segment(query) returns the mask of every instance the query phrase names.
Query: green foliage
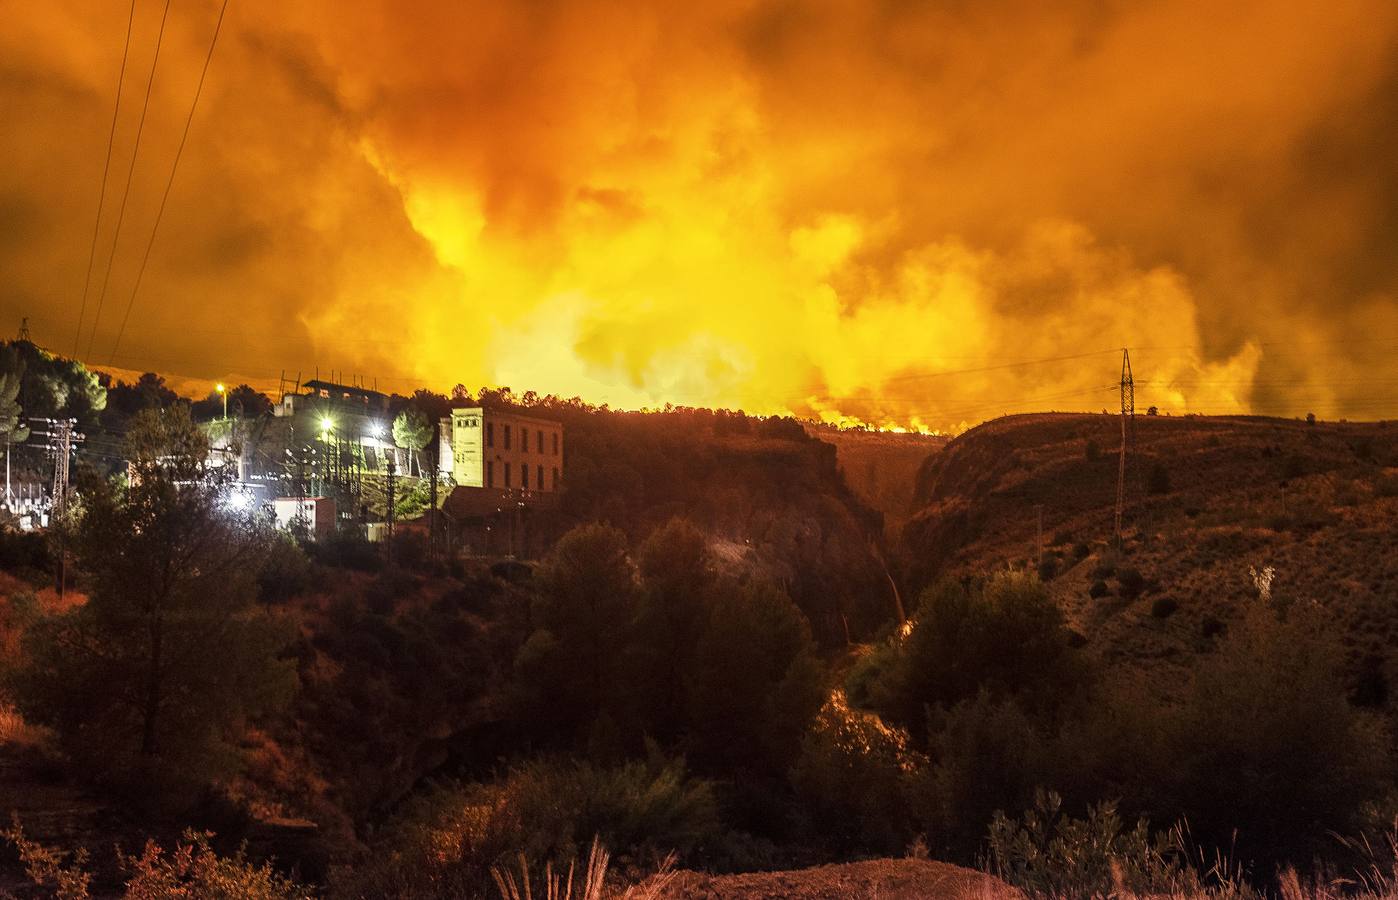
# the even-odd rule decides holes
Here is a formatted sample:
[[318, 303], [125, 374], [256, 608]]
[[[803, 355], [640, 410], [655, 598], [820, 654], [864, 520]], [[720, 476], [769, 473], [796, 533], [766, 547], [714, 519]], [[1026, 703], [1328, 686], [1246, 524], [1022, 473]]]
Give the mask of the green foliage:
[[[175, 849], [166, 854], [155, 841], [148, 841], [138, 857], [118, 853], [118, 861], [126, 877], [122, 899], [127, 900], [169, 900], [183, 897], [216, 900], [307, 900], [315, 893], [278, 874], [269, 863], [253, 864], [241, 848], [232, 856], [220, 857], [210, 847], [211, 834], [187, 830]], [[81, 849], [70, 857], [27, 837], [18, 823], [0, 833], [0, 837], [14, 845], [30, 883], [37, 888], [50, 890], [57, 900], [88, 900], [92, 876], [86, 869], [88, 855]]]
[[956, 859], [970, 860], [978, 850], [985, 826], [997, 810], [1024, 808], [1035, 790], [1050, 774], [1052, 747], [1022, 708], [1011, 698], [996, 699], [984, 691], [957, 704], [933, 723], [929, 753], [934, 763], [924, 774], [918, 791], [919, 817], [927, 831], [929, 846]]
[[643, 581], [635, 625], [634, 646], [635, 681], [647, 733], [662, 739], [672, 739], [679, 735], [688, 703], [686, 677], [694, 662], [695, 636], [703, 628], [718, 585], [705, 535], [686, 520], [674, 519], [651, 534], [638, 551], [638, 565]]
[[1019, 573], [1003, 572], [969, 586], [947, 580], [925, 591], [906, 638], [895, 638], [888, 649], [870, 664], [881, 670], [876, 678], [863, 669], [850, 685], [850, 696], [916, 735], [925, 732], [927, 707], [948, 707], [984, 692], [995, 698], [1022, 697], [1026, 707], [1049, 713], [1074, 696], [1087, 675], [1071, 644], [1062, 616], [1037, 578]]
[[412, 406], [408, 406], [394, 418], [392, 429], [393, 439], [397, 446], [419, 452], [427, 446], [432, 436], [432, 424], [424, 413]]
[[907, 735], [882, 723], [875, 715], [850, 709], [842, 693], [837, 691], [821, 710], [802, 741], [801, 753], [791, 777], [812, 841], [830, 844], [838, 852], [865, 851], [896, 853], [906, 847], [914, 831], [911, 800], [917, 778], [927, 760], [908, 747]]
[[289, 640], [285, 628], [256, 609], [258, 573], [269, 541], [266, 526], [227, 507], [225, 485], [201, 473], [201, 436], [181, 407], [139, 415], [130, 431], [133, 482], [128, 492], [90, 488], [72, 539], [89, 586], [88, 602], [37, 621], [24, 636], [22, 659], [8, 677], [17, 704], [28, 720], [55, 728], [67, 753], [115, 779], [139, 779], [144, 800], [166, 800], [151, 791], [152, 782], [169, 787], [171, 803], [183, 802], [206, 781], [228, 770], [241, 718], [286, 699], [292, 685], [289, 667], [275, 658]]
[[[98, 377], [78, 361], [56, 356], [29, 342], [13, 341], [5, 344], [5, 353], [16, 363], [23, 376], [18, 401], [28, 416], [77, 418], [83, 428], [94, 426], [97, 414], [106, 409], [107, 391], [100, 383]], [[10, 371], [10, 362], [3, 367]]]
[[200, 898], [204, 900], [309, 900], [315, 895], [312, 890], [278, 874], [269, 863], [255, 864], [248, 859], [243, 847], [231, 856], [218, 856], [209, 845], [210, 834], [187, 830], [171, 852], [166, 853], [153, 841], [148, 841], [139, 856], [122, 856], [120, 861], [128, 876], [124, 898], [128, 900], [166, 900], [179, 897]]
[[825, 699], [824, 673], [815, 656], [807, 621], [786, 595], [767, 584], [751, 584], [721, 592], [711, 609], [695, 651], [694, 663], [688, 682], [689, 736], [695, 760], [718, 772], [770, 774], [781, 773], [797, 755], [801, 736]]
[[575, 528], [559, 541], [539, 572], [540, 591], [533, 605], [533, 618], [538, 628], [519, 652], [515, 667], [522, 685], [534, 705], [548, 708], [562, 732], [596, 723], [604, 713], [615, 719], [627, 693], [624, 666], [626, 646], [637, 609], [638, 593], [635, 572], [628, 555], [625, 534], [602, 524]]
[[635, 859], [655, 859], [673, 850], [683, 858], [703, 851], [718, 841], [719, 829], [718, 809], [710, 784], [687, 777], [682, 763], [653, 755], [648, 760], [608, 767], [564, 759], [540, 759], [515, 768], [497, 783], [462, 786], [444, 785], [413, 800], [388, 828], [365, 864], [336, 877], [334, 887], [338, 896], [482, 897], [489, 889], [491, 867], [514, 863], [517, 857], [564, 867], [595, 839]]
[[19, 421], [23, 411], [19, 398], [25, 371], [24, 362], [13, 348], [7, 346], [0, 350], [0, 438], [7, 446], [23, 442], [29, 437], [29, 429]]
[[1166, 746], [1176, 776], [1168, 815], [1187, 815], [1195, 835], [1212, 846], [1229, 846], [1235, 827], [1240, 854], [1261, 861], [1304, 861], [1324, 846], [1326, 832], [1354, 833], [1363, 806], [1382, 794], [1390, 782], [1391, 760], [1385, 735], [1374, 720], [1350, 706], [1341, 672], [1342, 655], [1323, 610], [1296, 604], [1283, 614], [1271, 605], [1255, 604], [1201, 664], [1175, 718]]
[[[1016, 821], [997, 811], [989, 830], [989, 868], [995, 875], [1033, 897], [1135, 897], [1140, 896], [1205, 897], [1204, 880], [1189, 864], [1177, 832], [1153, 837], [1144, 817], [1128, 832], [1111, 801], [1090, 807], [1086, 819], [1078, 820], [1062, 814], [1059, 795], [1037, 790], [1033, 806]], [[1211, 895], [1236, 895], [1237, 887], [1228, 883]]]

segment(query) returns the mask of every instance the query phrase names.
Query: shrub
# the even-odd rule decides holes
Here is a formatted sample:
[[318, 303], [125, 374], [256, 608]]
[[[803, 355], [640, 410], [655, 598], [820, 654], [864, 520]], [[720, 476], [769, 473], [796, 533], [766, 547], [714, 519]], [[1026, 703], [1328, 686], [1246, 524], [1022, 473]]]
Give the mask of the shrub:
[[637, 859], [661, 857], [673, 850], [683, 857], [718, 842], [719, 819], [711, 785], [687, 777], [682, 763], [652, 754], [649, 760], [609, 768], [565, 758], [541, 759], [516, 767], [497, 783], [469, 785], [442, 784], [408, 802], [359, 867], [335, 871], [331, 879], [335, 896], [409, 896], [419, 898], [481, 897], [491, 888], [491, 868], [509, 864], [522, 857], [541, 865], [550, 863], [564, 867], [579, 856], [595, 839]]
[[1118, 585], [1118, 593], [1123, 599], [1132, 600], [1140, 596], [1146, 585], [1145, 579], [1139, 571], [1133, 568], [1120, 568], [1116, 574]]
[[[253, 864], [242, 849], [230, 856], [219, 856], [210, 847], [211, 834], [187, 830], [169, 854], [153, 841], [148, 840], [139, 856], [128, 856], [118, 851], [118, 862], [126, 876], [125, 889], [121, 896], [127, 900], [160, 900], [180, 897], [252, 900], [307, 900], [316, 895], [308, 888], [279, 875], [268, 863]], [[27, 878], [37, 889], [49, 888], [60, 900], [88, 900], [92, 875], [85, 870], [88, 858], [84, 849], [70, 855], [27, 838], [18, 822], [0, 834], [0, 838], [14, 844]]]
[[878, 685], [865, 680], [859, 685], [874, 709], [917, 736], [924, 726], [926, 708], [955, 705], [984, 691], [997, 698], [1023, 695], [1026, 707], [1050, 713], [1076, 693], [1086, 674], [1076, 653], [1068, 646], [1068, 633], [1061, 611], [1050, 599], [1044, 585], [1031, 575], [1003, 572], [969, 586], [947, 580], [925, 592], [905, 639], [894, 642]]
[[1205, 638], [1213, 638], [1222, 635], [1226, 630], [1226, 626], [1224, 622], [1216, 616], [1212, 615], [1206, 615], [1202, 621], [1200, 628], [1201, 635]]
[[1037, 572], [1041, 581], [1050, 581], [1058, 572], [1058, 562], [1057, 558], [1051, 555], [1046, 555], [1040, 562], [1037, 568]]
[[914, 777], [926, 761], [909, 749], [906, 733], [889, 727], [873, 715], [850, 709], [841, 691], [835, 691], [803, 738], [801, 755], [792, 773], [792, 783], [812, 830], [844, 852], [859, 851], [890, 854], [904, 849], [913, 831], [909, 799]]
[[1151, 610], [1151, 614], [1154, 618], [1161, 619], [1167, 618], [1175, 613], [1178, 609], [1179, 605], [1177, 601], [1173, 598], [1167, 596], [1157, 598], [1152, 605]]
[[1109, 588], [1105, 581], [1098, 579], [1093, 582], [1089, 588], [1089, 596], [1095, 599], [1102, 597], [1109, 593]]
[[1354, 833], [1365, 805], [1390, 788], [1390, 754], [1377, 722], [1349, 705], [1341, 672], [1343, 654], [1321, 609], [1296, 603], [1283, 612], [1274, 605], [1254, 604], [1201, 663], [1163, 741], [1169, 757], [1177, 761], [1166, 778], [1171, 784], [1144, 786], [1143, 791], [1170, 798], [1166, 814], [1187, 814], [1194, 834], [1207, 846], [1228, 847], [1236, 837], [1238, 856], [1268, 867], [1284, 861], [1304, 862], [1325, 845], [1328, 833]]
[[1031, 800], [1035, 787], [1044, 781], [1051, 761], [1045, 742], [1022, 707], [1013, 700], [996, 700], [985, 691], [956, 705], [932, 724], [930, 755], [935, 762], [922, 779], [917, 793], [919, 810], [934, 856], [948, 855], [955, 860], [971, 860], [979, 849], [982, 835], [997, 810], [1024, 808]]
[[782, 776], [796, 759], [802, 737], [826, 698], [825, 675], [816, 657], [807, 620], [784, 593], [768, 585], [754, 584], [721, 592], [711, 609], [696, 644], [687, 684], [688, 727], [693, 759], [702, 771]]
[[1169, 493], [1171, 489], [1171, 484], [1169, 472], [1161, 462], [1155, 462], [1150, 469], [1147, 478], [1147, 489], [1151, 494], [1160, 495]]
[[1059, 795], [1037, 790], [1033, 806], [1018, 820], [1011, 820], [997, 810], [988, 835], [989, 867], [992, 873], [1033, 897], [1137, 897], [1144, 896], [1195, 897], [1206, 896], [1200, 876], [1190, 867], [1178, 832], [1152, 837], [1146, 820], [1142, 818], [1127, 832], [1113, 802], [1105, 802], [1089, 808], [1087, 818], [1080, 821], [1062, 814]]
[[1090, 553], [1090, 548], [1088, 544], [1084, 542], [1079, 542], [1073, 546], [1073, 555], [1074, 559], [1079, 561], [1086, 558]]

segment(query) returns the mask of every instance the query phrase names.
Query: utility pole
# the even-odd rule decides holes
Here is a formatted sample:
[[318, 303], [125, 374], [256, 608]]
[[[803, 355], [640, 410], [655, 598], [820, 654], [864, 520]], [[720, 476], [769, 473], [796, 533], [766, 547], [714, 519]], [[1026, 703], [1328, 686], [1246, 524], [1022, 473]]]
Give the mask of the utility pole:
[[32, 343], [27, 317], [22, 317], [21, 324], [18, 335], [18, 341]]
[[1115, 511], [1115, 540], [1118, 547], [1122, 545], [1122, 532], [1125, 501], [1127, 460], [1129, 439], [1134, 429], [1134, 384], [1129, 357], [1129, 349], [1124, 348], [1120, 384], [1121, 410], [1121, 438], [1117, 492]]
[[430, 501], [428, 517], [428, 558], [433, 561], [437, 559], [436, 544], [437, 530], [436, 525], [438, 513], [438, 480], [440, 457], [441, 421], [434, 423], [434, 434], [430, 445], [431, 461], [429, 476], [430, 480]]
[[391, 567], [393, 559], [393, 541], [396, 464], [394, 459], [390, 457], [387, 464], [386, 491], [387, 500], [386, 519], [387, 526], [385, 535], [387, 563]]

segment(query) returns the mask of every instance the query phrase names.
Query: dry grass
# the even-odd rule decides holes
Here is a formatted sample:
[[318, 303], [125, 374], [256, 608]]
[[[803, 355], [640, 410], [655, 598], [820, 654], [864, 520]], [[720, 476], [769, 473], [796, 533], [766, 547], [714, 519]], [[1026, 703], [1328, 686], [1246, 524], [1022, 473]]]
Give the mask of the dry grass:
[[[569, 862], [566, 873], [555, 871], [551, 861], [545, 864], [539, 886], [538, 900], [658, 900], [671, 895], [670, 890], [677, 875], [675, 868], [676, 859], [672, 853], [663, 861], [658, 872], [639, 884], [618, 888], [609, 887], [608, 876], [611, 861], [609, 852], [594, 837], [585, 867], [578, 873], [575, 859]], [[518, 858], [518, 878], [513, 870], [498, 866], [491, 868], [491, 875], [503, 900], [536, 900], [528, 859], [521, 853]]]

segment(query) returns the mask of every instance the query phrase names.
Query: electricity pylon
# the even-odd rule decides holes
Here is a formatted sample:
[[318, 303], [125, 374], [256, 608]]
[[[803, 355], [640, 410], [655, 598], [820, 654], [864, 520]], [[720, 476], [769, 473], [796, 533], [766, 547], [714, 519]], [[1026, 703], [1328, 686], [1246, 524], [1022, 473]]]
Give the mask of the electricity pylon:
[[1129, 357], [1129, 349], [1124, 348], [1120, 384], [1121, 414], [1121, 439], [1116, 503], [1115, 510], [1115, 539], [1119, 548], [1122, 542], [1122, 530], [1125, 499], [1128, 447], [1131, 435], [1134, 430], [1134, 384]]

